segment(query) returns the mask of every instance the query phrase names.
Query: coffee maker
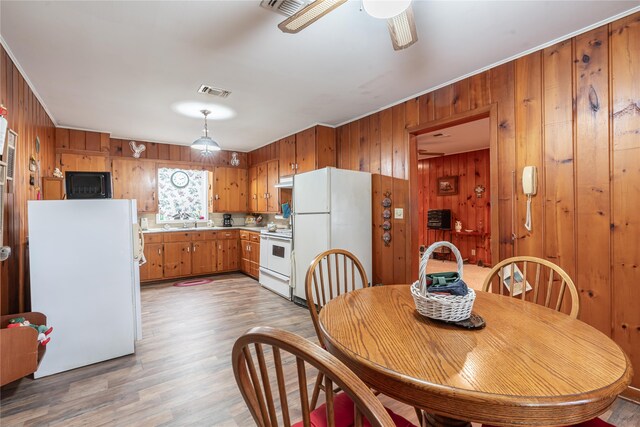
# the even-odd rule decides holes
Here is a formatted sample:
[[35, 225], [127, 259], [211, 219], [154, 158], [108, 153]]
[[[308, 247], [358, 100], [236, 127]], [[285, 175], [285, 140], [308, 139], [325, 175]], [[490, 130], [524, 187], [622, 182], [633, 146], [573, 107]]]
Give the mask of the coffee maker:
[[230, 214], [223, 214], [223, 222], [222, 226], [225, 227], [231, 227], [233, 224], [232, 215]]

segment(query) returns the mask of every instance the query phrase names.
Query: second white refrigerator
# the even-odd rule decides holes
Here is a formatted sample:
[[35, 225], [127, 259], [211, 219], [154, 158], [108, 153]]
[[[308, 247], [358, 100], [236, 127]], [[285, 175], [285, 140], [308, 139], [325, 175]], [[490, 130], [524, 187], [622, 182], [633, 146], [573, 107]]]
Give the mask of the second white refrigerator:
[[344, 249], [354, 254], [362, 264], [370, 282], [372, 273], [372, 240], [371, 177], [370, 173], [331, 168], [331, 167], [300, 174], [294, 176], [293, 196], [294, 220], [293, 228], [294, 276], [292, 283], [294, 287], [294, 301], [306, 300], [305, 293], [305, 278], [309, 265], [318, 254], [329, 249]]

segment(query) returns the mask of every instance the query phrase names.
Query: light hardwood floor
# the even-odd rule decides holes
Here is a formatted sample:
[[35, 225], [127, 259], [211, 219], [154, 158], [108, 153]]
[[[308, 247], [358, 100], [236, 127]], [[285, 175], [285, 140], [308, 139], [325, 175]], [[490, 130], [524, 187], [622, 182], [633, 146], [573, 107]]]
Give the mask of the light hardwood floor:
[[[315, 334], [307, 311], [259, 287], [255, 281], [241, 274], [230, 274], [215, 277], [214, 283], [191, 287], [174, 287], [169, 283], [142, 287], [144, 339], [138, 343], [136, 354], [36, 380], [27, 378], [1, 389], [0, 425], [5, 426], [78, 426], [82, 425], [149, 426], [161, 425], [182, 426], [252, 426], [253, 422], [235, 384], [230, 361], [231, 348], [236, 338], [250, 327], [264, 325], [287, 329], [315, 341]], [[640, 426], [640, 407], [620, 399], [602, 417], [621, 427]], [[415, 423], [414, 409], [381, 396], [385, 404]]]

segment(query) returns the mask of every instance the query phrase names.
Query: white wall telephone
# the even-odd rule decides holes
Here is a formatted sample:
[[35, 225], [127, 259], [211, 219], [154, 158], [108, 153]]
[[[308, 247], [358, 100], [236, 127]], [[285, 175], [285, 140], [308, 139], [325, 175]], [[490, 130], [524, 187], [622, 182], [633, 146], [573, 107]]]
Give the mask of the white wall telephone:
[[523, 168], [522, 181], [523, 191], [527, 198], [527, 207], [525, 227], [528, 231], [532, 231], [531, 216], [531, 197], [537, 193], [537, 170], [535, 166], [527, 166]]

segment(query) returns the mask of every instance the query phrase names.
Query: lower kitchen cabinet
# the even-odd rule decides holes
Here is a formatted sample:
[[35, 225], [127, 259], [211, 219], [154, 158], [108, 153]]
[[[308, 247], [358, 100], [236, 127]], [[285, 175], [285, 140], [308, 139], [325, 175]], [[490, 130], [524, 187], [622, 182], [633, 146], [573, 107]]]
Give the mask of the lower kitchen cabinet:
[[192, 244], [192, 274], [197, 275], [212, 273], [216, 271], [217, 266], [216, 257], [217, 259], [216, 241], [194, 241]]
[[140, 281], [160, 280], [164, 277], [163, 266], [164, 265], [163, 258], [163, 243], [147, 243], [145, 245], [144, 254], [146, 259], [146, 263], [140, 267]]
[[259, 271], [260, 249], [260, 240], [259, 233], [246, 231], [240, 231], [240, 244], [241, 248], [240, 255], [240, 270], [244, 273], [258, 280]]
[[216, 240], [217, 248], [217, 271], [233, 271], [239, 269], [239, 251], [237, 238], [232, 239], [222, 240]]
[[164, 243], [164, 278], [182, 277], [192, 274], [192, 269], [191, 242], [171, 242], [169, 243]]

